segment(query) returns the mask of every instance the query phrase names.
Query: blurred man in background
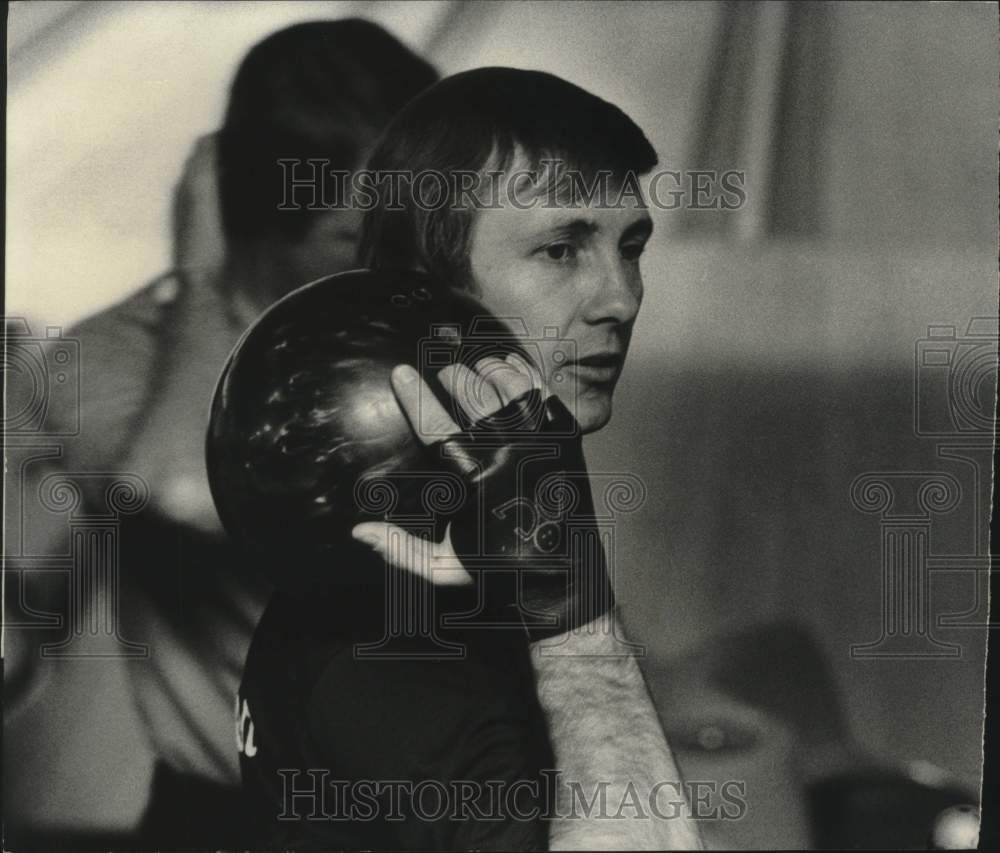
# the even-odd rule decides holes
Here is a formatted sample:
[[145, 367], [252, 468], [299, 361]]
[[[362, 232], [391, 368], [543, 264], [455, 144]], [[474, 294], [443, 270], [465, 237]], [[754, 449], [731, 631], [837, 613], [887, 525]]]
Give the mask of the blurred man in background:
[[[244, 58], [233, 83], [224, 124], [217, 136], [198, 142], [175, 198], [175, 268], [121, 303], [69, 330], [82, 350], [80, 434], [65, 445], [59, 470], [139, 474], [150, 487], [149, 506], [120, 526], [122, 637], [149, 646], [149, 656], [129, 662], [132, 692], [157, 761], [142, 840], [160, 848], [230, 846], [254, 841], [241, 838], [237, 791], [239, 779], [233, 720], [234, 698], [250, 637], [269, 593], [266, 583], [249, 575], [218, 523], [204, 470], [204, 440], [212, 391], [227, 355], [246, 326], [273, 301], [308, 280], [353, 266], [359, 214], [349, 210], [280, 210], [286, 181], [277, 161], [323, 159], [333, 169], [357, 169], [378, 133], [399, 108], [436, 79], [435, 69], [374, 23], [352, 19], [298, 24], [265, 38]], [[65, 528], [64, 518], [53, 516], [53, 541]]]

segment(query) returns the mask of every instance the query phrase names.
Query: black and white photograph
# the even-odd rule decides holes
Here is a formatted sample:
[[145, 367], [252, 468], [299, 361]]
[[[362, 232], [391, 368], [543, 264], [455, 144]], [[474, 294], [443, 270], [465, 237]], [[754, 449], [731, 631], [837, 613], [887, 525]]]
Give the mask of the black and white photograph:
[[996, 741], [992, 731], [991, 584], [998, 376], [1000, 9], [995, 2], [556, 0], [12, 0], [7, 11], [3, 380], [2, 848], [7, 851], [997, 850]]

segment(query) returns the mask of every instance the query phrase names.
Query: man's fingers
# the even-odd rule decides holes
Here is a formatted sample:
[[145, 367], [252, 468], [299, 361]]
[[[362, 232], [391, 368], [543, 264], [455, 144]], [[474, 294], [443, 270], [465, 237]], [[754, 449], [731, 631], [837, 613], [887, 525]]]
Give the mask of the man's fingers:
[[543, 397], [549, 396], [546, 392], [547, 386], [543, 375], [539, 368], [528, 358], [517, 353], [511, 353], [506, 357], [506, 361], [511, 368], [520, 373], [526, 378], [529, 384], [529, 388], [543, 390]]
[[[524, 358], [511, 353], [507, 358], [489, 357], [479, 360], [473, 369], [461, 364], [450, 365], [440, 371], [437, 378], [473, 424], [491, 415], [534, 388], [545, 388], [540, 373]], [[392, 371], [391, 384], [398, 401], [411, 426], [423, 443], [429, 444], [460, 431], [459, 426], [422, 380], [418, 372], [410, 365], [399, 365]]]
[[446, 390], [458, 404], [473, 423], [494, 414], [506, 405], [524, 395], [536, 384], [530, 371], [524, 363], [495, 357], [486, 357], [475, 363], [475, 370], [463, 364], [450, 365], [439, 372], [439, 378]]
[[501, 406], [506, 405], [529, 391], [532, 387], [530, 377], [521, 372], [514, 364], [498, 357], [488, 357], [477, 362], [476, 369], [479, 376], [492, 385], [499, 397]]
[[490, 381], [463, 364], [452, 364], [439, 372], [439, 379], [447, 392], [456, 402], [472, 423], [476, 422], [498, 410], [502, 405], [500, 397]]
[[391, 385], [403, 411], [415, 433], [423, 443], [430, 444], [446, 436], [461, 431], [446, 410], [422, 380], [416, 370], [408, 365], [399, 365], [393, 369], [391, 376]]
[[413, 573], [437, 585], [445, 586], [460, 585], [471, 583], [471, 577], [463, 567], [452, 546], [449, 529], [442, 543], [435, 543], [427, 539], [414, 536], [395, 525], [383, 522], [364, 522], [352, 528], [352, 537], [373, 549], [390, 565]]

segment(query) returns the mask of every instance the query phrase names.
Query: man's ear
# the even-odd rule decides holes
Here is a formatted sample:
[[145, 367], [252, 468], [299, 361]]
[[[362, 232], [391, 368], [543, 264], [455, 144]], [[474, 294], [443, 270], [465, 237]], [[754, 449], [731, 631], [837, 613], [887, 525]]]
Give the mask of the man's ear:
[[182, 175], [175, 189], [173, 211], [174, 240], [173, 251], [174, 264], [176, 269], [217, 269], [222, 266], [225, 253], [225, 241], [222, 229], [216, 160], [216, 133], [203, 136], [196, 141], [186, 161]]

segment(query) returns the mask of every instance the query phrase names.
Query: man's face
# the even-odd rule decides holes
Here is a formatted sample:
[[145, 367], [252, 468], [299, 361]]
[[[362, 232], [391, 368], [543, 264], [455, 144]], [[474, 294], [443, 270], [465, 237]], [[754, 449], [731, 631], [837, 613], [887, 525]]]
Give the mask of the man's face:
[[[476, 211], [470, 239], [470, 264], [474, 286], [485, 305], [499, 317], [523, 323], [527, 331], [525, 339], [542, 352], [541, 370], [548, 385], [576, 416], [584, 432], [599, 430], [611, 417], [613, 393], [623, 366], [644, 289], [638, 261], [653, 227], [644, 204], [626, 196], [622, 207], [587, 205], [547, 207], [540, 204], [522, 210], [503, 197], [499, 207]], [[569, 359], [559, 362], [567, 340], [572, 343]], [[557, 340], [551, 338], [551, 329], [557, 329]], [[518, 193], [523, 203], [528, 194]]]

